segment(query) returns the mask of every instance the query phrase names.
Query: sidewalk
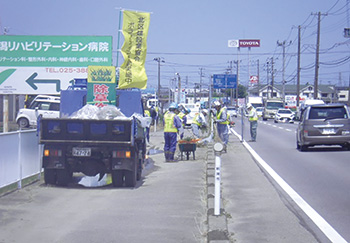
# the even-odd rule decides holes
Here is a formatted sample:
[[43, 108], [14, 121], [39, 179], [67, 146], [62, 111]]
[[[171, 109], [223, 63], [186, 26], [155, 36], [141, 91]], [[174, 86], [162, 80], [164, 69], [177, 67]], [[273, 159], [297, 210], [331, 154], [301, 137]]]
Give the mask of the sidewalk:
[[[248, 151], [235, 135], [231, 134], [227, 152], [221, 155], [221, 191], [220, 216], [214, 216], [215, 174], [215, 156], [213, 148], [213, 142], [203, 147], [199, 147], [196, 152], [196, 160], [206, 160], [207, 166], [206, 176], [207, 180], [207, 242], [274, 242], [278, 243], [283, 242], [319, 242], [312, 233], [307, 230], [303, 225], [303, 220], [299, 218], [297, 212], [293, 212], [293, 208], [288, 205], [288, 200], [280, 193], [276, 189], [272, 183], [256, 163]], [[151, 130], [151, 143], [149, 148], [159, 150], [163, 150], [163, 131], [159, 127], [157, 131]]]

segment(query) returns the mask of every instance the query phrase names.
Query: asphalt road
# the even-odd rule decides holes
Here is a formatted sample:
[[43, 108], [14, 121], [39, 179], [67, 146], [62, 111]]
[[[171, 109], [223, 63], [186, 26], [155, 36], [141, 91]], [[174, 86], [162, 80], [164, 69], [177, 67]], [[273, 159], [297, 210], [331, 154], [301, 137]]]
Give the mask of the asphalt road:
[[[348, 175], [350, 168], [350, 161], [349, 159], [350, 151], [344, 150], [339, 147], [315, 147], [306, 152], [301, 152], [296, 149], [296, 138], [295, 131], [298, 123], [293, 124], [279, 123], [274, 123], [273, 120], [263, 121], [259, 120], [257, 142], [249, 144], [272, 169], [280, 175], [308, 204], [336, 230], [345, 240], [350, 241], [350, 211], [347, 209], [350, 202], [350, 196], [348, 192], [350, 187], [350, 178]], [[248, 121], [244, 118], [244, 139], [248, 141], [250, 138]], [[242, 127], [241, 116], [236, 121], [235, 131], [240, 134], [242, 133]]]
[[[44, 242], [71, 243], [82, 242], [86, 243], [107, 242], [177, 242], [205, 242], [207, 211], [206, 207], [205, 180], [205, 162], [206, 150], [201, 152], [199, 148], [197, 155], [197, 159], [175, 163], [164, 163], [163, 153], [150, 155], [150, 161], [144, 171], [142, 181], [138, 182], [137, 187], [133, 189], [127, 188], [114, 188], [110, 185], [94, 188], [86, 188], [76, 184], [72, 184], [67, 188], [46, 185], [41, 181], [0, 198], [0, 243]], [[163, 137], [162, 133], [152, 134], [151, 142], [161, 144]]]

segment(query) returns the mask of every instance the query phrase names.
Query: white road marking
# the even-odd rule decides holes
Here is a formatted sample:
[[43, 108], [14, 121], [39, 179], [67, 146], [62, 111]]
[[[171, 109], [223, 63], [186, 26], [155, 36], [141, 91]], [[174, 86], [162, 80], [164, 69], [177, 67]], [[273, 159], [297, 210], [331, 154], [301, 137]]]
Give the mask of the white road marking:
[[[264, 169], [276, 182], [290, 197], [301, 209], [315, 224], [326, 236], [331, 242], [335, 242], [340, 243], [344, 242], [345, 243], [347, 242], [332, 226], [309, 205], [294, 189], [290, 186], [259, 156], [250, 146], [245, 140], [243, 144], [248, 150], [255, 159]], [[242, 140], [241, 136], [235, 131], [231, 129], [232, 133], [236, 135], [240, 140]]]

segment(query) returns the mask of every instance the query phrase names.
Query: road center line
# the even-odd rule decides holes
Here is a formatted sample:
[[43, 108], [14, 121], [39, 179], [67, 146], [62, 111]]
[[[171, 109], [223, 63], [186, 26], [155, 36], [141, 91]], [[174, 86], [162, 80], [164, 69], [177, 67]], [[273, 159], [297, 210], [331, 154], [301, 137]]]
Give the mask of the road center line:
[[[243, 141], [243, 144], [255, 159], [263, 168], [276, 182], [290, 197], [301, 209], [315, 224], [326, 236], [331, 242], [335, 242], [340, 243], [344, 242], [345, 243], [347, 242], [332, 226], [309, 205], [294, 189], [290, 186], [259, 156], [251, 147], [247, 142]], [[232, 129], [230, 129], [232, 133], [236, 135], [240, 140], [242, 140], [241, 136], [237, 132]]]

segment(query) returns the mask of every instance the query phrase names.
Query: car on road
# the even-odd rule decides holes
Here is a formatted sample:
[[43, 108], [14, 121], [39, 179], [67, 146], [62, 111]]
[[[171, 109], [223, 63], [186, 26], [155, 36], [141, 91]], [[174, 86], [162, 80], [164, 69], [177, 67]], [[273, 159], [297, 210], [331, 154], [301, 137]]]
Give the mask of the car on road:
[[289, 109], [285, 108], [280, 108], [276, 113], [274, 118], [274, 122], [276, 123], [280, 122], [289, 123], [294, 123], [295, 116], [293, 111]]
[[37, 120], [40, 115], [45, 118], [58, 118], [60, 115], [60, 97], [53, 96], [39, 95], [31, 102], [31, 104], [27, 107], [29, 108], [24, 108], [20, 109], [17, 115], [16, 120], [17, 125], [18, 124], [19, 128], [27, 128], [31, 126], [36, 126], [37, 124]]
[[350, 150], [350, 114], [347, 106], [343, 104], [323, 104], [319, 105], [314, 105], [308, 106], [302, 114], [300, 122], [297, 128], [296, 138], [297, 142], [297, 149], [303, 151], [307, 150], [309, 146], [324, 145], [339, 145]]
[[262, 107], [257, 107], [256, 110], [258, 117], [261, 117], [263, 113], [264, 108]]
[[236, 107], [229, 106], [228, 108], [227, 106], [227, 115], [230, 117], [237, 117], [237, 111]]
[[195, 103], [197, 104], [191, 103], [181, 103], [180, 102], [179, 107], [182, 106], [186, 109], [189, 109], [190, 111], [190, 113], [186, 115], [187, 120], [186, 121], [186, 126], [189, 127], [191, 126], [193, 119], [194, 118], [196, 114], [200, 112], [200, 103]]

